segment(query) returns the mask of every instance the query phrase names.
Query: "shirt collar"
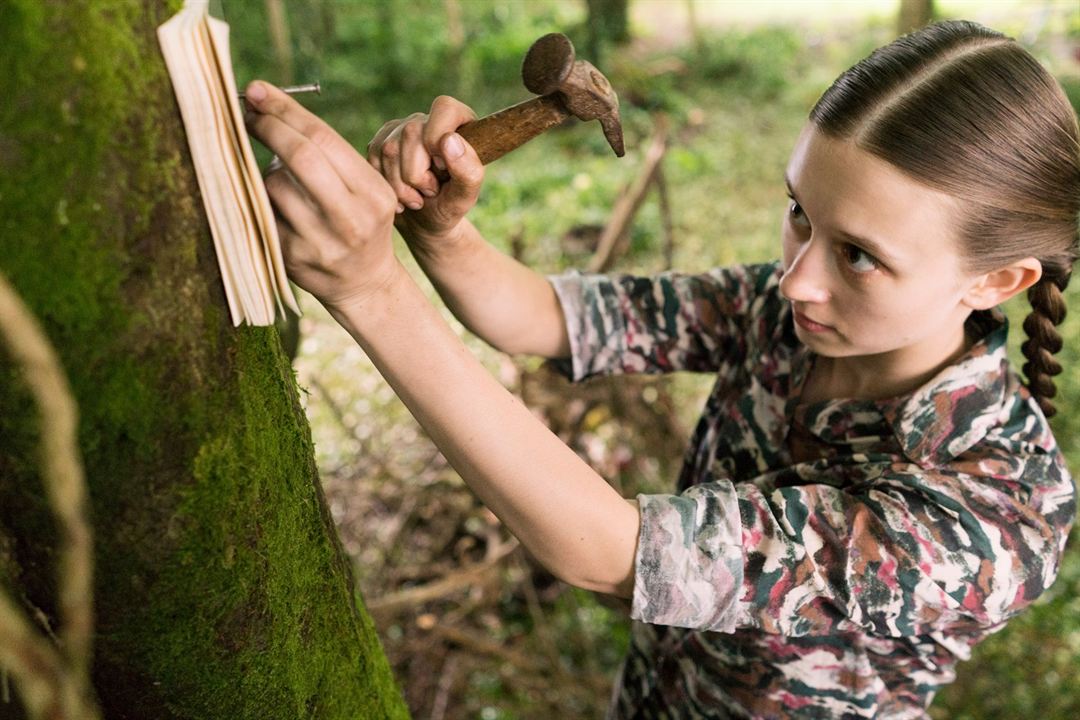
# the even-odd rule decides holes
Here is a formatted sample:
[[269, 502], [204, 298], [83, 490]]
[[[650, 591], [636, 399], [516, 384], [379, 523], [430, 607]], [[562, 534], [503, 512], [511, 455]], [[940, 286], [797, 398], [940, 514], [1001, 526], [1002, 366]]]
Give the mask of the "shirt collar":
[[968, 324], [969, 333], [979, 338], [960, 360], [944, 369], [928, 382], [910, 394], [882, 403], [883, 414], [890, 424], [907, 457], [922, 467], [941, 467], [980, 441], [998, 423], [1005, 404], [1009, 376], [1006, 343], [1009, 323], [999, 308], [990, 311], [973, 313]]
[[[1005, 403], [1008, 381], [1006, 346], [1008, 323], [1003, 313], [996, 308], [990, 311], [973, 313], [968, 322], [968, 332], [978, 339], [963, 356], [912, 393], [877, 401], [841, 399], [790, 409], [788, 417], [802, 423], [810, 433], [829, 443], [864, 445], [875, 436], [886, 437], [892, 432], [903, 456], [922, 467], [941, 467], [982, 439], [998, 423]], [[797, 396], [811, 364], [812, 353], [799, 343], [792, 365], [791, 385]]]

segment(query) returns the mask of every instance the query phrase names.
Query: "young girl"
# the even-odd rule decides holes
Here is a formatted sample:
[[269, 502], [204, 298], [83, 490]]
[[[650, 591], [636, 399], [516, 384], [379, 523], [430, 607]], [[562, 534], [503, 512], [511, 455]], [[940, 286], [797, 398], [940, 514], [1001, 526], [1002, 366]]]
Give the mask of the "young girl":
[[[322, 302], [363, 348], [473, 490], [551, 571], [573, 585], [631, 598], [635, 626], [610, 718], [925, 717], [930, 700], [977, 643], [1038, 597], [1053, 582], [1075, 512], [1073, 484], [1049, 427], [1065, 287], [1078, 251], [1080, 152], [1076, 117], [1054, 79], [1014, 41], [972, 23], [952, 22], [929, 27], [880, 49], [841, 76], [816, 104], [789, 160], [781, 261], [691, 275], [542, 277], [491, 248], [464, 216], [476, 201], [484, 169], [454, 130], [474, 115], [449, 97], [436, 100], [430, 113], [386, 124], [369, 146], [368, 161], [283, 93], [260, 82], [249, 86], [250, 127], [284, 163], [266, 179], [280, 218], [290, 276]], [[575, 380], [599, 373], [693, 371], [716, 373], [717, 381], [693, 438], [675, 494], [622, 498], [541, 424], [468, 353], [394, 256], [390, 240], [394, 221], [448, 306], [470, 329], [503, 351], [561, 358]], [[996, 305], [1026, 289], [1030, 300], [1023, 383], [1005, 360], [1007, 325]], [[440, 186], [429, 169], [445, 166], [452, 179]]]

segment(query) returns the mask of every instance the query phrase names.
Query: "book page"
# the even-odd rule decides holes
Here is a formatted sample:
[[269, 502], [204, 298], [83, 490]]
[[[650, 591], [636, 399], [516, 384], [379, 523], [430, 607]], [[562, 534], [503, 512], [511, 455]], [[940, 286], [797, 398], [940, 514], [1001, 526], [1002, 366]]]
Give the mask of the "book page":
[[299, 315], [299, 308], [287, 278], [273, 211], [245, 129], [229, 53], [228, 25], [208, 16], [208, 0], [188, 0], [182, 10], [158, 28], [159, 41], [179, 105], [222, 276], [227, 301], [234, 325], [245, 323], [257, 325], [272, 325], [277, 309], [284, 313], [286, 307]]
[[[239, 151], [238, 156], [245, 179], [245, 186], [249, 190], [252, 209], [261, 234], [268, 240], [264, 244], [266, 266], [273, 275], [271, 287], [275, 288], [275, 296], [280, 307], [282, 300], [296, 315], [301, 313], [288, 281], [284, 264], [274, 213], [252, 150], [238, 99], [239, 95], [235, 83], [228, 43], [228, 25], [210, 17], [211, 38], [214, 42], [215, 56], [218, 61], [221, 77], [225, 80], [226, 92], [233, 118], [233, 125], [236, 130], [234, 139]], [[278, 292], [283, 287], [286, 292]]]

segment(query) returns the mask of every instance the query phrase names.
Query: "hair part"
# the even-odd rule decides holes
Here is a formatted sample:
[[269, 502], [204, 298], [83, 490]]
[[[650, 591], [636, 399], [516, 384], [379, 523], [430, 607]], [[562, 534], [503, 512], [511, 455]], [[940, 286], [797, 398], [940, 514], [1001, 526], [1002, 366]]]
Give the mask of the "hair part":
[[960, 200], [959, 251], [974, 274], [998, 269], [1030, 256], [1042, 263], [1042, 277], [1027, 293], [1032, 310], [1022, 325], [1028, 338], [1023, 345], [1027, 386], [1048, 418], [1055, 414], [1053, 376], [1062, 371], [1054, 356], [1063, 344], [1056, 328], [1065, 317], [1064, 291], [1080, 251], [1080, 135], [1076, 114], [1058, 83], [1035, 58], [1011, 38], [972, 22], [952, 21], [927, 26], [880, 48], [840, 76], [818, 101], [809, 115], [816, 128], [834, 138], [848, 140], [928, 186]]

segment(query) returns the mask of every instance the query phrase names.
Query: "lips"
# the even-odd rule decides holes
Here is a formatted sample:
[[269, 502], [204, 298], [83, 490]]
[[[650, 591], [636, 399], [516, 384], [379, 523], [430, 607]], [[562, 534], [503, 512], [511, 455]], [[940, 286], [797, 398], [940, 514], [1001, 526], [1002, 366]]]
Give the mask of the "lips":
[[797, 309], [793, 308], [793, 314], [795, 322], [801, 327], [811, 332], [823, 332], [834, 329], [832, 327], [811, 319]]

